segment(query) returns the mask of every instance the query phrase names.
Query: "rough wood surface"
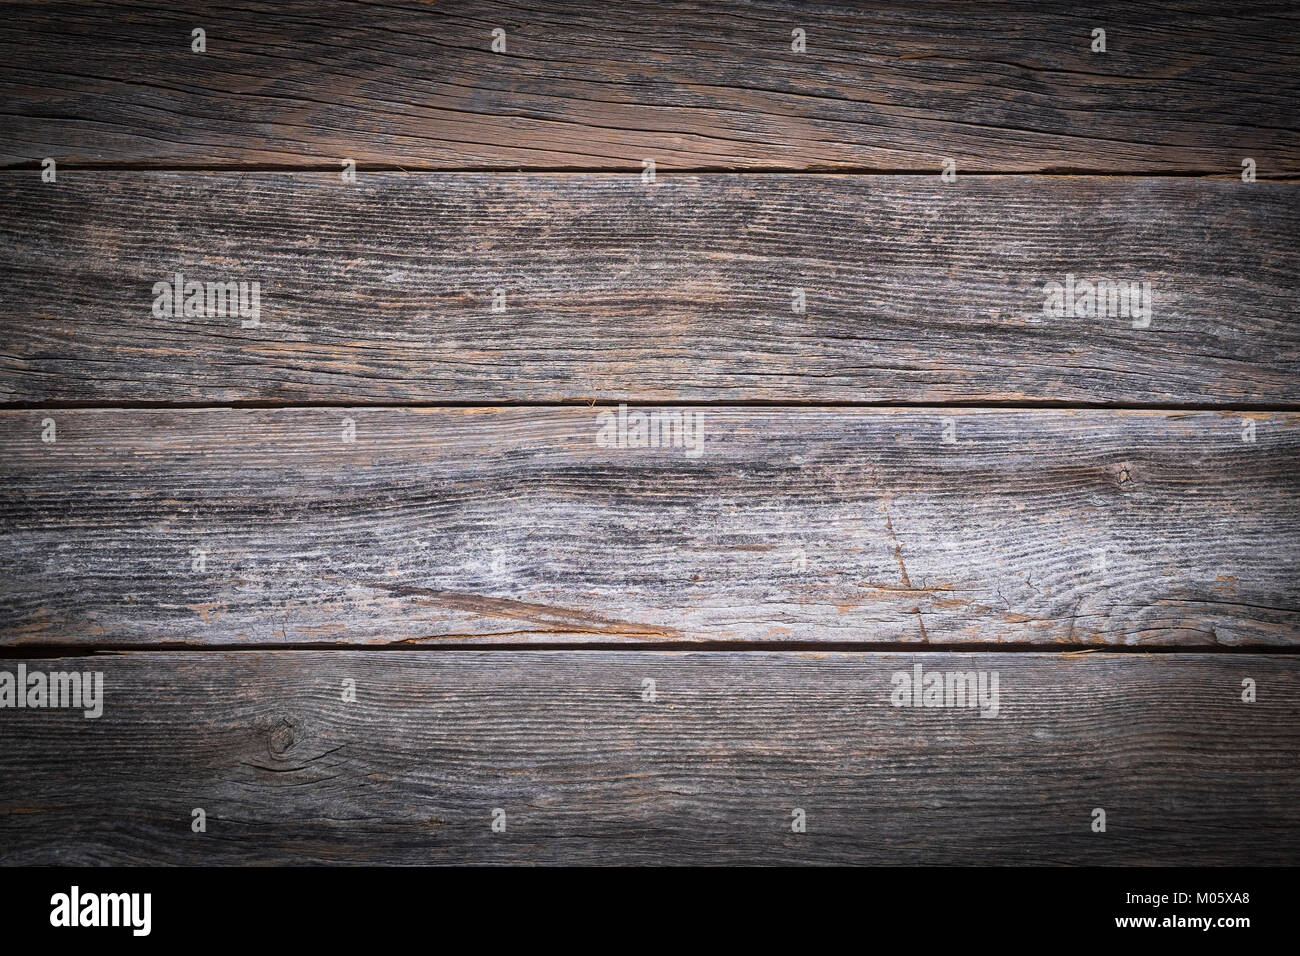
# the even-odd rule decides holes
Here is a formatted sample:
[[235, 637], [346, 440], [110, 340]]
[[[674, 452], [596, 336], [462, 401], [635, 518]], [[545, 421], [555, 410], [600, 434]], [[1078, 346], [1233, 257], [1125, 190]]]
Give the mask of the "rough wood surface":
[[[0, 401], [540, 402], [581, 399], [939, 402], [1008, 400], [1116, 404], [1300, 406], [1300, 325], [1295, 318], [1300, 185], [1181, 179], [972, 177], [947, 186], [934, 177], [669, 176], [650, 186], [620, 175], [366, 174], [352, 187], [332, 175], [68, 173], [51, 185], [14, 171], [0, 176], [0, 332]], [[1150, 327], [1119, 316], [1044, 316], [1045, 285], [1068, 277], [1152, 283]], [[191, 282], [260, 282], [260, 328], [246, 328], [238, 315], [154, 315], [155, 287], [179, 271]], [[794, 312], [793, 289], [804, 289], [805, 313]], [[494, 289], [504, 293], [504, 311], [493, 312]]]
[[[1287, 864], [1300, 852], [1300, 658], [1259, 655], [830, 654], [583, 652], [378, 652], [129, 654], [23, 662], [30, 671], [102, 670], [104, 714], [93, 721], [67, 710], [6, 710], [2, 724], [6, 771], [0, 778], [0, 863], [492, 863]], [[977, 709], [895, 707], [893, 673], [997, 671], [999, 716], [983, 718]], [[190, 831], [195, 807], [206, 811], [207, 833]], [[1106, 833], [1091, 830], [1095, 808], [1106, 811]], [[491, 832], [493, 810], [505, 811], [506, 832]], [[806, 833], [791, 831], [795, 808], [805, 811]], [[1256, 684], [1256, 703], [1240, 700], [1247, 677]], [[356, 702], [343, 701], [347, 680], [355, 681]]]
[[[1294, 645], [1300, 635], [1300, 414], [914, 409], [700, 409], [705, 437], [698, 458], [681, 448], [614, 448], [598, 445], [603, 409], [275, 409], [7, 411], [0, 414], [0, 642], [8, 644], [229, 644], [801, 642], [1005, 642], [1045, 644]], [[345, 419], [355, 426], [355, 442], [344, 442]], [[45, 444], [50, 419], [57, 441]]]
[[[920, 2], [889, 6], [773, 0], [721, 3], [434, 3], [233, 2], [215, 6], [182, 0], [119, 3], [7, 3], [0, 27], [0, 98], [4, 104], [1, 160], [213, 164], [338, 164], [340, 159], [408, 168], [634, 168], [650, 156], [663, 168], [854, 168], [936, 170], [947, 156], [967, 170], [1239, 171], [1243, 157], [1253, 157], [1263, 175], [1300, 174], [1300, 56], [1293, 41], [1298, 11], [1292, 0], [1262, 0], [1242, 9], [1199, 0], [1159, 5]], [[206, 29], [206, 53], [190, 51], [194, 27]], [[1091, 52], [1093, 29], [1106, 30], [1107, 52]], [[505, 30], [506, 53], [491, 52], [492, 30]], [[793, 29], [805, 30], [807, 52], [791, 51]]]

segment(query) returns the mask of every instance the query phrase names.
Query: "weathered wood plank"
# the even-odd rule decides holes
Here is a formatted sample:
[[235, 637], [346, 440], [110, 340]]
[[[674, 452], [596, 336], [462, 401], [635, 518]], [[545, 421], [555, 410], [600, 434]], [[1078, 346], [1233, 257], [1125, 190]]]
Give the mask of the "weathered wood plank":
[[[0, 863], [506, 863], [1287, 864], [1300, 852], [1300, 658], [1263, 655], [860, 654], [573, 652], [338, 652], [143, 653], [23, 662], [28, 671], [103, 671], [103, 713], [95, 720], [67, 710], [0, 710], [7, 773], [0, 775]], [[987, 701], [998, 673], [997, 716], [984, 718], [978, 708], [894, 707], [895, 678], [922, 671], [985, 672]], [[206, 811], [206, 833], [190, 830], [195, 807]], [[805, 811], [806, 833], [791, 831], [795, 808]], [[1245, 679], [1255, 681], [1256, 703], [1241, 701]], [[1106, 812], [1106, 832], [1091, 830], [1096, 808]], [[490, 829], [496, 808], [505, 811], [505, 832]], [[343, 701], [348, 680], [355, 683], [356, 702]]]
[[1295, 645], [1300, 630], [1300, 414], [1255, 413], [896, 409], [686, 409], [705, 437], [697, 449], [602, 447], [601, 428], [616, 412], [567, 406], [559, 409], [273, 409], [12, 411], [0, 413], [0, 642], [8, 644], [229, 644], [801, 642], [1007, 642], [1040, 644]]
[[[333, 2], [119, 2], [7, 3], [0, 27], [0, 98], [6, 103], [0, 160], [247, 164], [360, 163], [422, 167], [636, 168], [649, 156], [664, 168], [812, 168], [935, 169], [949, 156], [969, 170], [1235, 171], [1251, 156], [1265, 175], [1300, 174], [1300, 56], [1292, 43], [1298, 11], [1292, 0], [1262, 0], [1243, 10], [1201, 0], [1161, 5], [924, 2], [868, 8], [853, 2], [601, 3], [585, 0], [557, 3], [356, 4]], [[194, 27], [206, 30], [206, 53], [191, 52]], [[1106, 30], [1106, 53], [1092, 52], [1093, 29]], [[491, 52], [493, 29], [505, 30], [506, 52]], [[794, 29], [806, 31], [806, 52], [792, 51]]]
[[[919, 177], [680, 176], [645, 186], [634, 175], [373, 175], [350, 187], [330, 175], [73, 173], [42, 187], [27, 174], [0, 174], [0, 330], [0, 401], [482, 402], [581, 399], [943, 402], [1023, 400], [1113, 404], [1300, 406], [1300, 325], [1295, 318], [1300, 186], [1178, 179], [975, 177], [950, 185]], [[1094, 315], [1046, 316], [1044, 288], [1069, 277], [1151, 283], [1150, 318]], [[155, 286], [180, 271], [190, 282], [259, 282], [258, 328], [234, 314], [169, 315]], [[795, 312], [794, 289], [804, 289], [804, 313]]]

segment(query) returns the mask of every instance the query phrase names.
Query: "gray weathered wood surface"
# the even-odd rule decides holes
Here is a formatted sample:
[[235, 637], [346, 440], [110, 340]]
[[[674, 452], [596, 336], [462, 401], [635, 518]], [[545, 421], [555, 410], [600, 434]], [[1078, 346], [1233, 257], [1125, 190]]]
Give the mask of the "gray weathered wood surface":
[[[1240, 9], [1200, 0], [1150, 6], [1127, 3], [980, 3], [940, 0], [884, 6], [835, 1], [811, 6], [787, 0], [716, 3], [434, 3], [232, 2], [216, 6], [184, 0], [136, 2], [8, 3], [0, 27], [0, 99], [4, 104], [1, 162], [34, 163], [44, 157], [80, 162], [337, 165], [342, 158], [405, 168], [634, 168], [650, 156], [663, 168], [850, 168], [938, 170], [945, 156], [969, 170], [1237, 171], [1244, 156], [1256, 159], [1262, 175], [1300, 174], [1300, 56], [1294, 43], [1297, 9], [1291, 0], [1260, 0]], [[191, 30], [206, 29], [207, 53], [191, 53]], [[1092, 30], [1106, 29], [1107, 53], [1092, 53]], [[793, 29], [806, 31], [807, 52], [791, 52]], [[506, 53], [490, 51], [495, 28], [506, 30]]]
[[[0, 709], [0, 864], [499, 863], [1294, 864], [1300, 851], [1300, 266], [1300, 53], [1296, 2], [1125, 4], [678, 2], [170, 2], [7, 2], [0, 18], [0, 182], [0, 671], [101, 671], [106, 685], [103, 717], [55, 709]], [[634, 410], [704, 415], [703, 451], [603, 447], [599, 418], [620, 401], [678, 404]], [[998, 671], [1000, 711], [892, 707], [893, 673]], [[1067, 277], [1152, 283], [1153, 317], [1043, 315], [1044, 285]], [[191, 281], [259, 283], [261, 317], [153, 315], [154, 285], [180, 271]], [[208, 52], [190, 52], [192, 28], [206, 29]], [[1107, 53], [1089, 51], [1093, 28], [1107, 30]], [[57, 182], [42, 183], [37, 165], [57, 159]], [[1238, 178], [1248, 156], [1261, 181]]]
[[[634, 175], [366, 174], [352, 187], [330, 174], [162, 174], [71, 172], [44, 186], [30, 172], [0, 174], [0, 366], [0, 402], [550, 402], [579, 399], [937, 402], [1017, 401], [1101, 404], [1300, 406], [1300, 326], [1295, 317], [1300, 185], [1170, 178], [967, 177], [947, 186], [934, 177], [664, 176], [651, 187]], [[1045, 317], [1043, 286], [1067, 277], [1151, 282], [1153, 298], [1149, 328], [1119, 316]], [[244, 328], [238, 315], [154, 317], [155, 286], [178, 271], [193, 282], [259, 281], [260, 328]], [[793, 289], [804, 289], [806, 313], [794, 312]], [[492, 311], [494, 289], [504, 291], [504, 312]]]
[[[451, 643], [909, 642], [1104, 645], [1296, 645], [1300, 630], [1300, 414], [1085, 410], [704, 408], [702, 453], [692, 459], [685, 448], [609, 448], [598, 445], [602, 408], [79, 410], [0, 412], [0, 577], [0, 642], [7, 644], [149, 645]], [[355, 442], [343, 441], [347, 419], [355, 424]], [[52, 419], [57, 441], [41, 441]]]
[[[1300, 852], [1300, 658], [1261, 655], [832, 654], [581, 652], [350, 652], [132, 653], [24, 662], [29, 669], [103, 671], [104, 714], [94, 721], [65, 710], [9, 710], [0, 724], [6, 771], [0, 778], [0, 863], [573, 863], [1286, 864]], [[923, 669], [998, 672], [998, 717], [981, 718], [977, 709], [893, 707], [891, 674]], [[195, 807], [207, 814], [207, 833], [190, 832]], [[1106, 833], [1091, 831], [1093, 809], [1106, 810]], [[807, 832], [791, 832], [793, 809], [805, 810]], [[1256, 681], [1257, 702], [1240, 700], [1245, 678]], [[505, 810], [506, 832], [490, 831], [495, 808]], [[346, 680], [355, 681], [356, 702], [343, 702]], [[643, 700], [646, 679], [654, 680], [654, 701]]]

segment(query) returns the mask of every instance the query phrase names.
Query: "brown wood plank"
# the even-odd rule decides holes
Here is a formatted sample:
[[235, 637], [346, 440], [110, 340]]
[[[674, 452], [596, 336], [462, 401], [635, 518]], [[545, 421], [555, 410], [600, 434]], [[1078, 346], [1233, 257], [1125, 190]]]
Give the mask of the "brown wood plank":
[[629, 409], [703, 416], [700, 450], [601, 446], [601, 429], [617, 412], [567, 406], [559, 409], [273, 409], [12, 411], [0, 413], [0, 643], [36, 645], [503, 643], [843, 642], [1294, 646], [1300, 633], [1300, 414], [1254, 413], [911, 409]]
[[[1243, 157], [1254, 158], [1262, 175], [1300, 174], [1300, 56], [1293, 41], [1298, 11], [1292, 0], [1265, 0], [1240, 9], [1200, 0], [1159, 5], [920, 2], [888, 7], [770, 0], [722, 3], [455, 3], [230, 2], [215, 6], [183, 0], [138, 2], [6, 3], [0, 34], [0, 98], [5, 104], [2, 161], [265, 164], [337, 164], [341, 159], [408, 168], [633, 168], [650, 156], [663, 168], [807, 168], [938, 169], [946, 156], [968, 170], [1239, 171]], [[206, 53], [191, 52], [194, 27], [206, 30]], [[1093, 29], [1105, 29], [1107, 52], [1092, 52]], [[492, 52], [492, 30], [505, 30], [506, 52]], [[806, 31], [806, 52], [792, 52], [794, 29]]]
[[[23, 661], [30, 672], [103, 672], [102, 715], [94, 720], [68, 709], [0, 710], [6, 769], [0, 777], [0, 862], [8, 864], [463, 863], [1288, 864], [1300, 849], [1300, 657], [1259, 655], [864, 654], [572, 652], [378, 652], [133, 654]], [[984, 673], [987, 702], [998, 674], [997, 709], [894, 706], [895, 673], [911, 675], [918, 664], [926, 672]], [[206, 811], [206, 833], [191, 832], [195, 808]], [[1091, 829], [1096, 808], [1106, 811], [1106, 832]], [[807, 832], [792, 832], [795, 808], [803, 810]], [[1246, 679], [1255, 682], [1256, 702], [1241, 701]], [[505, 812], [505, 832], [490, 829], [497, 808]], [[356, 702], [344, 701], [346, 681], [354, 681]], [[4, 660], [0, 669], [17, 675], [18, 661]]]
[[[675, 176], [644, 186], [636, 175], [366, 174], [352, 187], [332, 175], [69, 173], [50, 185], [13, 171], [0, 176], [0, 331], [0, 400], [12, 402], [540, 402], [582, 399], [938, 402], [1025, 401], [1113, 404], [1300, 406], [1300, 323], [1295, 322], [1300, 186], [1180, 179], [968, 177], [948, 186], [931, 177]], [[1151, 284], [1151, 316], [1044, 314], [1047, 285], [1070, 277]], [[236, 314], [168, 314], [154, 285], [176, 279], [208, 283], [259, 282], [258, 328]], [[794, 289], [804, 289], [804, 313], [795, 312]], [[503, 311], [493, 311], [495, 289], [503, 290]]]

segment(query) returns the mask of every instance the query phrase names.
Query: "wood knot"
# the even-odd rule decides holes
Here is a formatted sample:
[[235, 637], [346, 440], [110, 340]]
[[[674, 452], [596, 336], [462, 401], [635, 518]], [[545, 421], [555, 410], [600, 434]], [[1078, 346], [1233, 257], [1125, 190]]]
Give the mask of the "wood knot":
[[288, 717], [283, 717], [270, 728], [268, 735], [268, 745], [271, 755], [280, 756], [287, 752], [295, 743], [295, 725]]

